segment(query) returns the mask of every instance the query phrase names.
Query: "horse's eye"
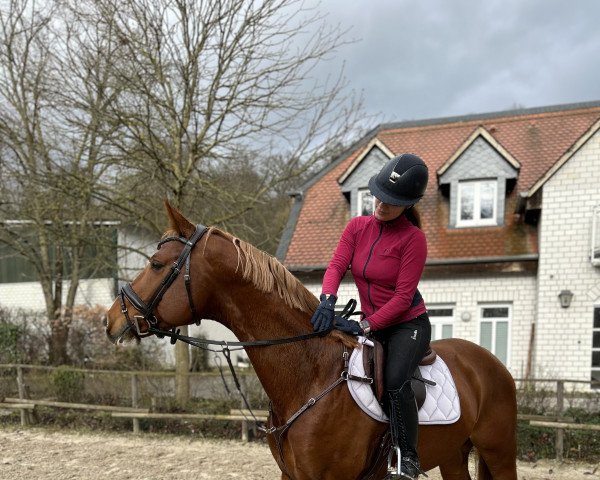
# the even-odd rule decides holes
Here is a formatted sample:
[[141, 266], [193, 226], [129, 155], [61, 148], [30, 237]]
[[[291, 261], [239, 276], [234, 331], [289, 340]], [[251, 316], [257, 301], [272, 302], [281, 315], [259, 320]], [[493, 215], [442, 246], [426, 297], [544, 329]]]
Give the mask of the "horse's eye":
[[156, 261], [151, 261], [151, 268], [154, 270], [158, 271], [162, 269], [164, 265]]

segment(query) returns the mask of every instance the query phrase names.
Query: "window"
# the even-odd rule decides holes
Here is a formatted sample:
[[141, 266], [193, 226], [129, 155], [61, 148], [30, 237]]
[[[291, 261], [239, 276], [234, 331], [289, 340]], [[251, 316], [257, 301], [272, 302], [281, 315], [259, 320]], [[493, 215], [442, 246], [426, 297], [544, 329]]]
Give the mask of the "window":
[[480, 330], [479, 341], [480, 345], [494, 354], [504, 365], [508, 365], [509, 353], [509, 334], [510, 306], [506, 305], [487, 305], [480, 308], [480, 321], [479, 326]]
[[494, 180], [479, 180], [477, 181], [466, 181], [458, 183], [458, 199], [457, 226], [475, 226], [496, 225], [497, 188], [497, 182]]
[[33, 266], [29, 261], [7, 245], [0, 242], [0, 283], [29, 282], [37, 280], [37, 276]]
[[592, 234], [591, 257], [591, 261], [594, 266], [600, 266], [600, 206], [596, 206], [593, 213], [592, 228]]
[[431, 331], [431, 341], [448, 338], [452, 338], [453, 332], [453, 307], [437, 306], [432, 308], [429, 308], [428, 313], [430, 320], [432, 330]]
[[600, 306], [596, 306], [594, 309], [594, 314], [592, 336], [592, 345], [591, 378], [592, 381], [599, 382], [591, 387], [600, 389]]
[[[80, 268], [80, 278], [84, 279], [103, 278], [116, 278], [117, 258], [117, 230], [110, 226], [100, 226], [95, 228], [88, 244], [84, 245]], [[8, 245], [0, 242], [0, 283], [13, 283], [38, 281], [38, 275], [37, 271], [27, 258], [21, 255]], [[36, 238], [34, 230], [23, 227], [20, 233], [21, 237], [27, 240], [32, 249], [40, 249]], [[64, 278], [68, 277], [71, 271], [71, 250], [67, 248], [63, 253], [65, 254], [63, 269]], [[50, 245], [47, 250], [50, 263], [53, 268], [57, 250], [55, 245]]]
[[358, 195], [357, 216], [368, 216], [373, 214], [374, 210], [374, 202], [375, 198], [368, 189], [363, 189], [358, 191]]

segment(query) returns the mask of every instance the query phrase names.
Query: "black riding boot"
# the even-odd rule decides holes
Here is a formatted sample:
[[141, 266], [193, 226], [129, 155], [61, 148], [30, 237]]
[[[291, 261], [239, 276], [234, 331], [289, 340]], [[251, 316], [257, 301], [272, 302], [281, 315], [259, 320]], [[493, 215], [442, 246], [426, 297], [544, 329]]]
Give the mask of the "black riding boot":
[[400, 390], [393, 390], [388, 392], [390, 409], [389, 409], [390, 425], [393, 445], [392, 449], [399, 453], [400, 470], [393, 468], [387, 478], [391, 479], [414, 480], [421, 474], [426, 476], [420, 468], [417, 452], [418, 428], [418, 413], [414, 395], [409, 381], [406, 381]]

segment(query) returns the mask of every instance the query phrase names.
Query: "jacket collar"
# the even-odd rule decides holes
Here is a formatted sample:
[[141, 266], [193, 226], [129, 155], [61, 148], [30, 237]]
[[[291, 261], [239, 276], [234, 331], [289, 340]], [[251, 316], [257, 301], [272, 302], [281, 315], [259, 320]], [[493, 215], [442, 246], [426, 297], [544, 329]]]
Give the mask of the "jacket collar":
[[379, 221], [373, 214], [372, 216], [374, 223], [378, 225], [382, 225], [387, 228], [406, 228], [412, 225], [406, 217], [403, 212], [400, 216], [390, 221]]

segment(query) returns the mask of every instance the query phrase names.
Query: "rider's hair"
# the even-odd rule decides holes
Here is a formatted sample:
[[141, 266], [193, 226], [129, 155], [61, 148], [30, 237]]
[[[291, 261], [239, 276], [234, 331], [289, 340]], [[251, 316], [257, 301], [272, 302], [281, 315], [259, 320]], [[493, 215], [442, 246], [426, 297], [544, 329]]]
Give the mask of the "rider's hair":
[[420, 213], [414, 205], [413, 206], [409, 208], [404, 211], [404, 214], [406, 217], [412, 224], [421, 229], [422, 228], [421, 217]]

